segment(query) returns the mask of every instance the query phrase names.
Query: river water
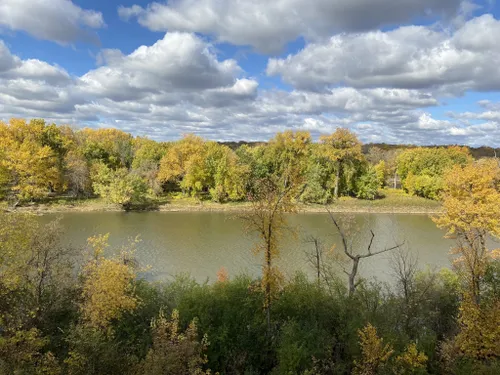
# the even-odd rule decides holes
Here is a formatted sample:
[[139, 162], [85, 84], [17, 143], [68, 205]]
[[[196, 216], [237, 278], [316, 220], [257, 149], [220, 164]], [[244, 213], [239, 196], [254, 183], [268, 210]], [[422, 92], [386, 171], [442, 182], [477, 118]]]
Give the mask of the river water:
[[[188, 273], [199, 281], [214, 281], [219, 267], [225, 267], [230, 275], [245, 273], [255, 276], [260, 276], [262, 255], [255, 255], [252, 250], [257, 239], [256, 234], [246, 233], [245, 224], [235, 213], [213, 212], [101, 212], [97, 213], [68, 213], [61, 215], [46, 215], [40, 218], [45, 223], [59, 216], [64, 230], [63, 241], [79, 249], [84, 249], [88, 237], [98, 234], [110, 233], [110, 252], [116, 251], [131, 238], [140, 235], [141, 241], [137, 247], [136, 256], [141, 266], [151, 266], [145, 277], [154, 280], [164, 280], [180, 273]], [[338, 214], [340, 222], [351, 222], [350, 237], [355, 239], [355, 247], [364, 251], [368, 244], [371, 229], [375, 234], [373, 252], [405, 241], [404, 247], [417, 259], [420, 268], [437, 269], [450, 266], [449, 251], [454, 242], [443, 238], [443, 231], [439, 230], [428, 216], [403, 214], [359, 214], [346, 216]], [[313, 276], [315, 271], [308, 261], [306, 253], [315, 248], [308, 240], [311, 235], [319, 238], [328, 251], [335, 243], [340, 251], [340, 239], [327, 213], [304, 213], [287, 216], [290, 229], [284, 231], [278, 264], [287, 278], [293, 276], [298, 270]], [[394, 275], [391, 267], [393, 254], [389, 252], [362, 261], [359, 273], [365, 277], [390, 282]]]

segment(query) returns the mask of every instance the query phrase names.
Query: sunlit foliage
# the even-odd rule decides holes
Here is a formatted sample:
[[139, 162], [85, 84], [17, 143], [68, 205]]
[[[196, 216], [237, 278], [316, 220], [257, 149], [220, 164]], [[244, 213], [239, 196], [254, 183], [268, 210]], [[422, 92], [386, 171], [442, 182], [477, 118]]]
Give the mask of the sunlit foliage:
[[466, 282], [468, 289], [475, 300], [479, 301], [481, 290], [481, 283], [490, 260], [500, 256], [500, 250], [487, 248], [487, 236], [500, 237], [500, 168], [496, 160], [486, 160], [462, 167], [456, 166], [445, 175], [445, 183], [446, 187], [443, 194], [443, 213], [434, 220], [439, 227], [447, 230], [447, 236], [456, 239], [457, 244], [451, 253], [457, 256], [453, 262]]
[[200, 342], [198, 336], [198, 332], [196, 320], [192, 320], [185, 332], [182, 332], [179, 325], [179, 312], [176, 310], [173, 311], [170, 318], [166, 318], [162, 309], [157, 318], [154, 318], [151, 323], [152, 333], [152, 346], [143, 362], [139, 367], [137, 373], [147, 375], [161, 375], [165, 374], [178, 375], [190, 374], [191, 375], [199, 375], [210, 374], [210, 371], [204, 371], [203, 368], [207, 361], [205, 351], [209, 344], [207, 335], [204, 335]]
[[379, 369], [383, 368], [389, 360], [394, 351], [389, 343], [384, 345], [383, 339], [378, 337], [376, 329], [370, 324], [369, 324], [358, 332], [360, 341], [361, 353], [362, 355], [361, 360], [355, 362], [355, 368], [352, 374], [359, 375], [373, 375], [378, 374]]
[[126, 209], [135, 204], [143, 203], [147, 200], [149, 191], [146, 182], [138, 175], [132, 173], [128, 173], [126, 169], [113, 170], [102, 163], [94, 164], [92, 171], [93, 188], [95, 193], [112, 203], [120, 205]]
[[472, 159], [468, 150], [463, 147], [437, 147], [435, 148], [418, 148], [408, 149], [399, 154], [397, 158], [397, 171], [401, 179], [403, 188], [411, 194], [433, 199], [438, 199], [441, 192], [444, 186], [443, 176], [446, 170], [456, 165], [464, 166], [469, 163]]
[[330, 135], [320, 136], [320, 142], [323, 144], [321, 149], [324, 156], [330, 161], [335, 164], [334, 191], [333, 195], [336, 199], [340, 193], [341, 178], [345, 186], [349, 191], [349, 184], [353, 175], [352, 170], [356, 168], [357, 164], [363, 162], [363, 156], [361, 150], [361, 143], [354, 133], [345, 128], [338, 128], [335, 132]]
[[107, 258], [103, 256], [104, 250], [107, 246], [108, 235], [89, 238], [89, 243], [93, 249], [92, 259], [85, 265], [83, 273], [84, 279], [81, 310], [84, 322], [93, 328], [104, 330], [108, 328], [112, 320], [117, 319], [125, 312], [134, 310], [137, 306], [139, 301], [134, 292], [133, 282], [136, 276], [135, 268], [126, 260], [130, 258], [130, 254], [126, 252], [122, 252], [118, 258]]

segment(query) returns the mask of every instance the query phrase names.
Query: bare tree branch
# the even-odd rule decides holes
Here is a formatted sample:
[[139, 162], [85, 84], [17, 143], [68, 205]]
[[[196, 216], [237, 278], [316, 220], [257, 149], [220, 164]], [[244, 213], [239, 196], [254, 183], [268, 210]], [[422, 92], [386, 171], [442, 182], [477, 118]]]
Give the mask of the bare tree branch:
[[394, 246], [390, 247], [377, 251], [372, 251], [372, 247], [374, 242], [375, 237], [375, 233], [370, 229], [371, 237], [367, 249], [367, 253], [363, 254], [354, 254], [349, 247], [347, 237], [341, 225], [335, 218], [330, 210], [326, 206], [326, 211], [327, 211], [331, 219], [341, 238], [343, 247], [344, 254], [352, 261], [351, 271], [347, 272], [344, 268], [344, 272], [348, 275], [349, 287], [349, 295], [351, 296], [355, 291], [360, 282], [361, 281], [356, 280], [360, 262], [362, 258], [363, 259], [378, 255], [386, 252], [401, 248], [404, 244], [404, 241]]

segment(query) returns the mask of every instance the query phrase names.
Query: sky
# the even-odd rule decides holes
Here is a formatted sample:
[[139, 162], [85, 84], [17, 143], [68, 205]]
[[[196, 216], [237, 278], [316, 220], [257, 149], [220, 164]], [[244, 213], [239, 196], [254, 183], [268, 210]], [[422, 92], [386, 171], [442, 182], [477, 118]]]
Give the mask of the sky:
[[50, 122], [93, 128], [112, 127], [157, 140], [179, 139], [183, 134], [193, 133], [208, 139], [225, 141], [268, 140], [277, 132], [288, 130], [309, 130], [314, 138], [347, 126], [364, 142], [381, 142], [399, 144], [456, 144], [500, 146], [500, 5], [493, 0], [160, 0], [0, 0], [0, 120], [7, 121], [11, 118], [43, 118]]

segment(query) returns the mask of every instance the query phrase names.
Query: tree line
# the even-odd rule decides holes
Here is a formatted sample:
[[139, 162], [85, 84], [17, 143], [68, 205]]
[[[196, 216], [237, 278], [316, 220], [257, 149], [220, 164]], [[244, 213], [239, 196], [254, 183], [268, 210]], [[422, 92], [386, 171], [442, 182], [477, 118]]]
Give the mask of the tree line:
[[[77, 251], [61, 243], [61, 233], [57, 221], [43, 226], [32, 215], [0, 212], [0, 374], [100, 375], [108, 374], [169, 375], [232, 374], [290, 374], [313, 375], [348, 374], [497, 374], [500, 369], [500, 250], [490, 246], [490, 240], [500, 239], [500, 166], [497, 160], [489, 159], [451, 167], [443, 174], [443, 211], [432, 219], [455, 243], [452, 252], [452, 268], [439, 271], [419, 271], [416, 260], [398, 244], [379, 244], [374, 230], [366, 244], [359, 244], [357, 231], [349, 230], [348, 220], [331, 214], [332, 230], [341, 232], [341, 242], [329, 250], [325, 238], [311, 241], [311, 263], [317, 273], [316, 280], [300, 274], [286, 278], [276, 265], [284, 236], [288, 234], [287, 214], [297, 211], [296, 195], [304, 190], [302, 176], [292, 167], [278, 177], [271, 175], [259, 180], [248, 197], [251, 208], [241, 214], [249, 232], [257, 234], [254, 252], [262, 261], [262, 277], [255, 279], [242, 275], [231, 275], [223, 268], [217, 273], [215, 282], [197, 283], [187, 275], [163, 282], [149, 282], [142, 276], [146, 271], [134, 255], [137, 238], [122, 248], [113, 249], [108, 246], [109, 234], [89, 237], [86, 251]], [[395, 283], [392, 287], [374, 281], [362, 280], [356, 272], [357, 264], [383, 252], [392, 252]], [[348, 283], [337, 265], [347, 271]]]
[[79, 198], [100, 197], [127, 208], [146, 204], [166, 195], [179, 194], [212, 200], [216, 202], [245, 201], [254, 193], [260, 179], [272, 177], [286, 181], [301, 180], [301, 188], [296, 190], [294, 200], [305, 203], [330, 203], [340, 196], [351, 196], [363, 199], [375, 199], [381, 196], [380, 189], [384, 187], [403, 188], [407, 193], [437, 200], [443, 190], [443, 178], [445, 171], [456, 165], [464, 166], [472, 161], [469, 148], [456, 146], [446, 147], [386, 148], [374, 146], [363, 152], [363, 146], [354, 133], [342, 128], [329, 135], [323, 135], [316, 144], [307, 131], [287, 131], [277, 134], [269, 142], [250, 145], [244, 143], [233, 149], [223, 144], [206, 140], [190, 134], [175, 142], [157, 142], [146, 138], [136, 137], [116, 129], [85, 129], [75, 130], [68, 126], [59, 126], [35, 119], [28, 122], [21, 119], [13, 119], [8, 123], [0, 123], [0, 198], [9, 202], [11, 206], [44, 200], [59, 196]]

